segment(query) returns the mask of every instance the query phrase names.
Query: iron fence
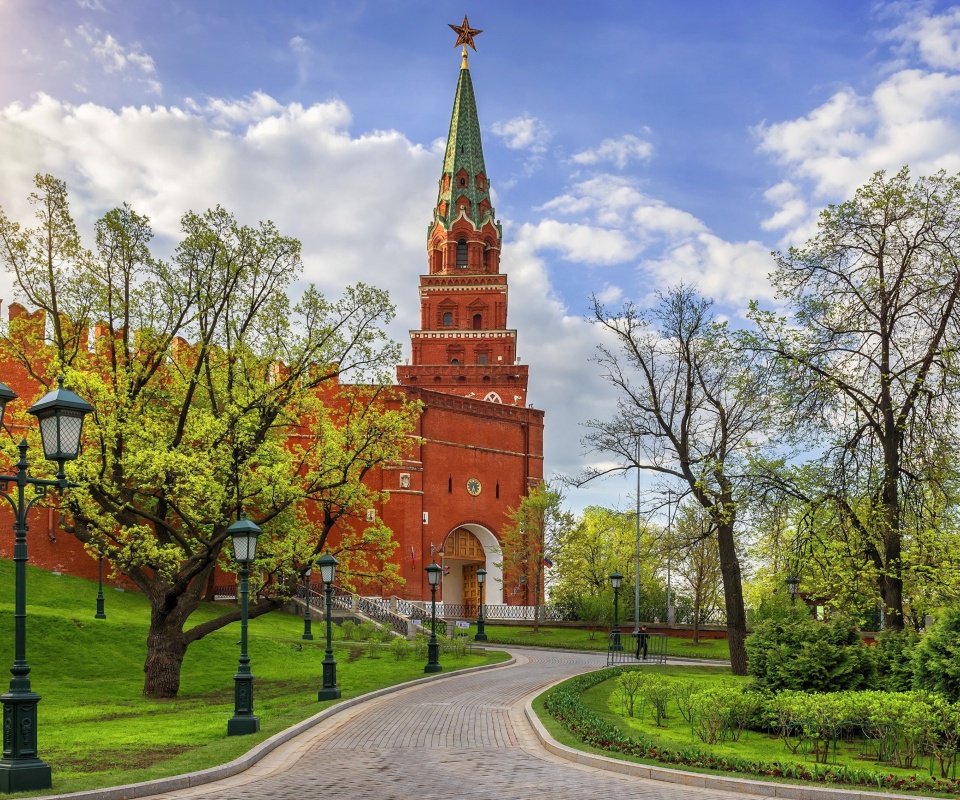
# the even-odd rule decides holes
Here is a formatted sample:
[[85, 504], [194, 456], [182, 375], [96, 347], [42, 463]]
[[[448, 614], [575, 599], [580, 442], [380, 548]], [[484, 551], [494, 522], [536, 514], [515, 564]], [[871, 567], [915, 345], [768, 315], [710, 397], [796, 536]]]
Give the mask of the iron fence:
[[611, 633], [608, 637], [607, 659], [606, 666], [611, 666], [641, 663], [665, 664], [667, 656], [667, 635], [659, 633], [643, 633], [621, 632], [617, 634]]

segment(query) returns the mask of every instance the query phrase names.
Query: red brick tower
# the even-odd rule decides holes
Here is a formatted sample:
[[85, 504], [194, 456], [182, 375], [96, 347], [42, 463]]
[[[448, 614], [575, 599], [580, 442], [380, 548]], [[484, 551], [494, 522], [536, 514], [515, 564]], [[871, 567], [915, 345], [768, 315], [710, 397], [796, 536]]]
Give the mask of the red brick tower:
[[507, 327], [507, 277], [499, 272], [502, 231], [491, 203], [490, 186], [484, 163], [479, 123], [471, 77], [464, 52], [435, 209], [427, 240], [429, 274], [420, 276], [421, 329], [411, 331], [412, 357], [409, 364], [397, 367], [398, 380], [402, 384], [520, 407], [526, 404], [528, 376], [527, 367], [517, 364], [516, 331]]

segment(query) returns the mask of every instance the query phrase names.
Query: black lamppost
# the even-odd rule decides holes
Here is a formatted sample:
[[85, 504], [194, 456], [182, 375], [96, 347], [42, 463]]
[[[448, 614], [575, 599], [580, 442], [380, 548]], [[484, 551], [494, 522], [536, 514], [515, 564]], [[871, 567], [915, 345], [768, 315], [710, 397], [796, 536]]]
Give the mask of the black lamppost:
[[477, 570], [476, 575], [480, 593], [480, 602], [477, 623], [477, 632], [474, 638], [477, 641], [486, 641], [488, 637], [485, 633], [484, 607], [485, 603], [485, 586], [486, 570], [481, 567]]
[[795, 605], [796, 598], [800, 581], [799, 577], [791, 573], [785, 580], [787, 585], [787, 589], [791, 599], [791, 606]]
[[235, 709], [234, 716], [228, 720], [228, 735], [243, 735], [257, 732], [260, 728], [260, 720], [253, 712], [253, 685], [254, 677], [250, 669], [247, 648], [248, 620], [249, 565], [254, 561], [258, 537], [262, 531], [258, 526], [244, 515], [228, 527], [227, 534], [232, 536], [236, 561], [240, 564], [241, 648], [238, 670], [234, 677], [235, 683]]
[[425, 568], [431, 590], [432, 600], [431, 635], [428, 645], [428, 662], [423, 671], [427, 673], [434, 673], [442, 671], [442, 666], [439, 662], [439, 644], [436, 637], [436, 591], [442, 572], [442, 568], [434, 562]]
[[615, 651], [622, 651], [621, 636], [621, 632], [619, 627], [618, 612], [618, 597], [620, 588], [624, 577], [618, 572], [614, 572], [610, 577], [611, 582], [614, 590], [614, 623], [612, 631], [612, 642], [611, 649]]
[[[83, 420], [94, 408], [74, 393], [63, 388], [63, 380], [60, 376], [57, 389], [50, 392], [27, 411], [38, 418], [45, 459], [58, 462], [56, 480], [45, 480], [28, 476], [27, 443], [24, 438], [19, 445], [19, 458], [14, 476], [0, 475], [0, 495], [9, 502], [15, 515], [15, 544], [14, 551], [15, 573], [15, 657], [9, 691], [0, 696], [3, 707], [3, 756], [0, 760], [0, 792], [34, 791], [51, 788], [51, 768], [37, 756], [37, 703], [42, 698], [31, 690], [29, 676], [30, 668], [26, 659], [26, 610], [27, 514], [36, 501], [46, 496], [48, 489], [60, 491], [77, 485], [65, 479], [64, 462], [76, 459], [79, 453]], [[6, 404], [18, 396], [0, 382], [0, 426]], [[25, 494], [26, 485], [34, 486], [34, 496], [27, 501]], [[10, 495], [11, 485], [15, 485], [16, 498]]]
[[98, 546], [98, 592], [96, 602], [96, 608], [95, 619], [106, 619], [104, 607], [105, 600], [103, 592], [103, 551], [102, 542]]
[[338, 562], [336, 558], [329, 553], [325, 553], [317, 562], [321, 572], [321, 577], [324, 584], [325, 594], [326, 646], [325, 657], [322, 663], [323, 671], [323, 686], [318, 695], [318, 700], [338, 699], [342, 694], [337, 684], [336, 663], [333, 653], [332, 644], [332, 596], [336, 569]]
[[304, 572], [305, 582], [305, 603], [303, 640], [313, 640], [312, 629], [311, 609], [310, 605], [311, 601], [311, 580], [312, 569], [308, 569]]

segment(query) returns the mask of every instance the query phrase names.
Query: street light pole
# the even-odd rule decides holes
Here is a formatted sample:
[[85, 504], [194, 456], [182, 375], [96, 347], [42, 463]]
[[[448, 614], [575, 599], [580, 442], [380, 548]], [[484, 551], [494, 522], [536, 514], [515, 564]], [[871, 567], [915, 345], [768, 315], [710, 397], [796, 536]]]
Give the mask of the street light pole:
[[439, 662], [439, 644], [436, 637], [436, 592], [442, 571], [442, 567], [433, 562], [425, 568], [431, 590], [431, 602], [432, 606], [431, 619], [431, 636], [428, 645], [428, 662], [423, 670], [427, 673], [434, 673], [442, 671], [442, 666]]
[[624, 577], [617, 571], [610, 576], [614, 592], [614, 623], [612, 631], [612, 642], [611, 649], [615, 651], [622, 651], [621, 636], [621, 632], [619, 627], [618, 610], [618, 598], [619, 592]]
[[[27, 443], [24, 438], [18, 445], [19, 455], [15, 476], [0, 475], [0, 495], [10, 503], [15, 516], [15, 541], [14, 552], [15, 574], [15, 657], [9, 691], [0, 696], [3, 709], [3, 756], [0, 760], [0, 792], [36, 791], [51, 787], [51, 768], [38, 757], [37, 734], [37, 705], [42, 697], [32, 691], [29, 676], [30, 668], [26, 659], [26, 612], [27, 514], [35, 502], [47, 495], [48, 489], [62, 491], [77, 484], [67, 481], [63, 469], [65, 461], [76, 459], [79, 453], [83, 419], [93, 408], [73, 392], [63, 388], [63, 378], [59, 377], [57, 389], [50, 392], [27, 411], [38, 418], [45, 458], [59, 463], [55, 481], [28, 477]], [[7, 403], [17, 398], [17, 394], [0, 382], [0, 426]], [[35, 488], [33, 497], [28, 501], [24, 495], [27, 484]], [[15, 498], [9, 493], [12, 484], [16, 486]]]
[[102, 543], [98, 547], [98, 592], [96, 602], [96, 608], [95, 619], [107, 619], [104, 608], [105, 600], [103, 592], [103, 552]]
[[241, 648], [238, 670], [234, 677], [235, 683], [235, 709], [234, 716], [228, 720], [227, 736], [252, 734], [260, 730], [260, 720], [253, 712], [253, 684], [254, 678], [249, 665], [250, 660], [247, 651], [248, 621], [249, 565], [254, 561], [258, 536], [262, 530], [254, 523], [243, 516], [228, 527], [227, 533], [232, 536], [236, 559], [240, 565], [241, 636], [240, 644]]
[[477, 632], [475, 636], [475, 641], [486, 641], [488, 638], [485, 632], [484, 608], [485, 594], [485, 583], [486, 571], [482, 567], [477, 570], [476, 575], [480, 593], [480, 601], [478, 618], [477, 623]]
[[337, 667], [332, 648], [332, 597], [336, 568], [339, 562], [331, 553], [325, 553], [317, 562], [321, 572], [321, 577], [324, 584], [325, 596], [326, 646], [325, 657], [322, 663], [323, 673], [323, 686], [318, 695], [318, 701], [340, 698], [341, 692], [337, 684]]
[[310, 606], [312, 593], [310, 580], [313, 569], [307, 569], [305, 573], [305, 600], [304, 623], [304, 629], [302, 639], [311, 641], [313, 640], [311, 610]]

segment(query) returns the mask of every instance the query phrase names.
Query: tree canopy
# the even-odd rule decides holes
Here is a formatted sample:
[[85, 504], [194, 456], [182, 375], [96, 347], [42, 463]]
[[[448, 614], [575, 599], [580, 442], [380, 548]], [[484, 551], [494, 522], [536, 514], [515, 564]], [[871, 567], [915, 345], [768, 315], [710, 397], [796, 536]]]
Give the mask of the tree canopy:
[[[49, 175], [37, 176], [33, 202], [39, 224], [26, 230], [0, 213], [0, 253], [25, 301], [45, 313], [42, 319], [22, 314], [9, 322], [2, 354], [38, 382], [38, 394], [59, 374], [96, 409], [85, 429], [85, 450], [69, 474], [81, 486], [64, 497], [70, 531], [132, 580], [150, 600], [152, 612], [144, 693], [163, 697], [177, 694], [180, 665], [188, 644], [237, 618], [237, 611], [189, 628], [187, 620], [207, 591], [216, 566], [234, 569], [225, 549], [228, 525], [244, 512], [264, 529], [255, 569], [257, 592], [251, 615], [277, 608], [323, 547], [333, 548], [343, 562], [338, 574], [396, 579], [390, 534], [379, 521], [366, 523], [366, 510], [385, 499], [362, 482], [378, 465], [400, 459], [417, 409], [403, 404], [390, 387], [389, 369], [398, 361], [399, 350], [382, 332], [394, 313], [386, 293], [361, 283], [346, 289], [339, 300], [330, 301], [311, 285], [294, 302], [290, 289], [302, 270], [299, 241], [282, 235], [270, 221], [244, 226], [223, 208], [182, 215], [182, 240], [169, 262], [152, 256], [150, 221], [125, 205], [109, 211], [97, 222], [94, 250], [83, 249], [70, 215], [65, 184]], [[341, 375], [363, 384], [341, 385]]]

